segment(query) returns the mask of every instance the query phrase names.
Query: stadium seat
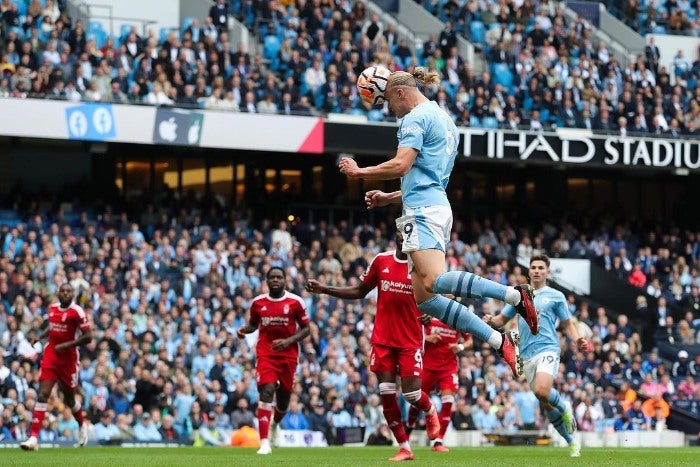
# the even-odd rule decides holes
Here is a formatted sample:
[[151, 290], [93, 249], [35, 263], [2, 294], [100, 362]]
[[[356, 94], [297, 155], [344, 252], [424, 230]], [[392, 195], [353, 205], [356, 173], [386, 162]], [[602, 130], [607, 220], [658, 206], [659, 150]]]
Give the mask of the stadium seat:
[[120, 27], [120, 41], [124, 41], [130, 32], [131, 30], [132, 25], [130, 24], [122, 24]]
[[479, 118], [473, 115], [471, 115], [470, 118], [470, 126], [474, 128], [481, 128], [482, 126], [481, 122]]
[[506, 88], [510, 87], [513, 83], [513, 74], [507, 64], [491, 64], [491, 71], [493, 78], [495, 84], [500, 84]]
[[373, 109], [368, 112], [368, 120], [371, 122], [380, 122], [384, 120], [384, 115], [382, 111], [377, 109]]
[[485, 37], [485, 26], [483, 22], [479, 21], [472, 21], [470, 24], [470, 34], [472, 42], [478, 44], [483, 45]]
[[280, 40], [277, 36], [273, 35], [266, 35], [264, 41], [264, 47], [263, 58], [271, 61], [277, 58], [277, 55], [281, 46]]
[[165, 27], [161, 27], [159, 33], [159, 43], [165, 43], [167, 39], [169, 34], [172, 29], [173, 28]]
[[652, 33], [655, 34], [666, 34], [666, 28], [663, 26], [657, 25], [652, 29]]
[[498, 127], [498, 121], [495, 117], [485, 116], [483, 119], [482, 124], [483, 128], [492, 129], [497, 129]]

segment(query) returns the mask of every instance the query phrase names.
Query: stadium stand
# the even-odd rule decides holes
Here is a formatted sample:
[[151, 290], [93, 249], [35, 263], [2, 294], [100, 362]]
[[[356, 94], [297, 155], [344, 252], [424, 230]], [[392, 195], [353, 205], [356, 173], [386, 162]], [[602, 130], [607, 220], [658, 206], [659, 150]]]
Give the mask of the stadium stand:
[[[289, 289], [303, 296], [313, 318], [311, 339], [305, 343], [294, 399], [322, 432], [324, 416], [337, 398], [355, 426], [371, 434], [383, 420], [377, 409], [377, 382], [367, 369], [373, 300], [351, 301], [311, 297], [302, 289], [306, 278], [319, 277], [331, 284], [353, 283], [358, 270], [376, 253], [392, 247], [390, 223], [319, 225], [313, 236], [300, 236], [301, 228], [271, 219], [254, 219], [246, 212], [201, 214], [191, 209], [193, 200], [167, 200], [162, 211], [76, 203], [70, 211], [51, 199], [5, 200], [0, 216], [0, 347], [1, 439], [10, 443], [24, 439], [36, 394], [38, 348], [31, 340], [39, 334], [47, 307], [61, 281], [68, 280], [80, 291], [79, 301], [92, 315], [99, 337], [85, 350], [80, 369], [93, 442], [108, 443], [152, 437], [205, 444], [196, 433], [213, 419], [217, 427], [230, 432], [252, 417], [257, 391], [252, 371], [253, 350], [232, 331], [242, 324], [251, 298], [267, 289], [261, 279], [267, 267], [279, 265], [289, 268]], [[536, 123], [611, 132], [695, 136], [700, 122], [700, 61], [689, 63], [684, 84], [670, 84], [668, 70], [652, 70], [642, 56], [632, 67], [623, 70], [603, 47], [594, 50], [587, 41], [587, 26], [579, 21], [569, 24], [551, 1], [515, 8], [513, 2], [436, 2], [435, 15], [461, 25], [460, 32], [479, 44], [493, 65], [477, 77], [467, 62], [428, 41], [419, 52], [412, 52], [393, 31], [366, 13], [363, 3], [231, 2], [230, 12], [257, 33], [263, 52], [252, 57], [206, 17], [185, 17], [181, 25], [142, 37], [128, 23], [120, 27], [118, 37], [110, 37], [97, 23], [79, 24], [47, 0], [40, 15], [31, 15], [25, 1], [0, 1], [0, 96], [7, 98], [41, 98], [137, 104], [214, 107], [243, 112], [318, 113], [363, 113], [353, 81], [364, 66], [378, 61], [398, 70], [418, 62], [443, 73], [442, 85], [430, 91], [461, 125], [535, 128]], [[493, 217], [467, 224], [450, 243], [449, 266], [474, 271], [504, 283], [516, 283], [523, 273], [516, 261], [540, 250], [555, 257], [590, 258], [615, 279], [639, 288], [640, 299], [626, 310], [609, 310], [572, 295], [569, 308], [593, 335], [594, 351], [589, 357], [568, 349], [557, 382], [562, 394], [574, 403], [582, 431], [646, 429], [664, 422], [664, 404], [697, 413], [700, 396], [700, 298], [698, 278], [700, 235], [692, 228], [656, 228], [602, 223], [593, 229], [547, 220], [537, 225], [512, 227]], [[517, 430], [515, 391], [518, 385], [483, 346], [461, 355], [459, 400], [472, 405], [480, 396], [503, 409], [498, 429]], [[73, 441], [76, 426], [69, 411], [54, 403], [41, 440]], [[647, 422], [634, 426], [626, 416], [634, 398], [648, 396]], [[640, 334], [650, 318], [660, 327], [646, 347]], [[477, 313], [496, 313], [498, 303], [470, 300]], [[389, 119], [388, 109], [368, 111], [370, 121]], [[119, 435], [100, 435], [113, 423]], [[357, 235], [361, 251], [346, 246]]]

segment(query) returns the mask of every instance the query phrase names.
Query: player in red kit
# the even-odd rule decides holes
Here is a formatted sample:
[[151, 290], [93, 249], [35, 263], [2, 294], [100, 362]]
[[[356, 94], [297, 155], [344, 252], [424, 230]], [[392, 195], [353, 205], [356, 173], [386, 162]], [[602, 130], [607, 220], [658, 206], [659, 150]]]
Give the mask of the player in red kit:
[[78, 441], [80, 446], [84, 446], [88, 440], [87, 426], [84, 422], [81, 404], [75, 400], [75, 396], [79, 383], [79, 356], [78, 347], [93, 341], [91, 325], [86, 314], [82, 308], [73, 302], [74, 290], [70, 284], [65, 283], [58, 289], [58, 297], [59, 303], [50, 305], [48, 312], [49, 327], [41, 334], [40, 339], [48, 337], [48, 343], [45, 347], [40, 367], [38, 399], [33, 414], [30, 437], [19, 445], [24, 450], [35, 451], [39, 448], [37, 438], [45, 416], [48, 401], [56, 381], [60, 383], [66, 406], [71, 408], [74, 416], [79, 425]]
[[257, 329], [259, 333], [256, 349], [257, 362], [256, 367], [259, 401], [257, 412], [261, 442], [258, 454], [266, 455], [271, 454], [270, 431], [274, 407], [274, 424], [279, 423], [286, 413], [293, 388], [294, 376], [298, 362], [299, 349], [298, 342], [308, 336], [310, 332], [308, 316], [302, 298], [285, 290], [286, 275], [283, 269], [273, 266], [266, 275], [269, 293], [255, 297], [251, 304], [248, 324], [238, 329], [237, 334], [241, 338]]
[[361, 275], [359, 285], [340, 287], [327, 286], [315, 280], [309, 280], [306, 287], [309, 292], [326, 294], [345, 299], [357, 299], [365, 297], [375, 286], [378, 290], [377, 307], [371, 341], [370, 370], [377, 375], [384, 416], [400, 447], [399, 452], [388, 460], [397, 461], [412, 460], [414, 457], [404, 428], [398, 403], [396, 378], [398, 369], [404, 398], [417, 410], [425, 413], [428, 437], [434, 440], [439, 434], [440, 424], [436, 410], [426, 393], [420, 389], [423, 369], [423, 326], [419, 319], [421, 315], [415, 302], [406, 253], [402, 252], [401, 245], [404, 238], [397, 232], [397, 250], [379, 254], [373, 258], [365, 272]]
[[[434, 440], [432, 450], [439, 452], [449, 452], [448, 448], [444, 446], [443, 440], [451, 419], [453, 401], [458, 388], [458, 361], [456, 354], [474, 345], [470, 333], [462, 333], [446, 325], [436, 318], [424, 314], [420, 321], [425, 325], [426, 337], [425, 351], [423, 358], [424, 371], [422, 381], [422, 390], [429, 394], [437, 387], [442, 403], [439, 415], [440, 423], [440, 436]], [[419, 415], [418, 411], [411, 407], [409, 412], [406, 431], [410, 434]]]

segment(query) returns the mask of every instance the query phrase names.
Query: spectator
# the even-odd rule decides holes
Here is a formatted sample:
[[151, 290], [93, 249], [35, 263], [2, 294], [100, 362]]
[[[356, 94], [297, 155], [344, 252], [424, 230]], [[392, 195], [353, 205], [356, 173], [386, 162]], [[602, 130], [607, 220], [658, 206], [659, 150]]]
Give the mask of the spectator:
[[163, 441], [170, 442], [178, 441], [180, 439], [180, 435], [178, 431], [174, 426], [174, 420], [172, 415], [168, 414], [163, 417], [162, 424], [158, 431], [160, 434]]
[[228, 444], [226, 437], [222, 431], [217, 427], [216, 414], [217, 413], [211, 412], [208, 415], [207, 423], [199, 429], [194, 441], [194, 447], [209, 446], [224, 446]]
[[391, 446], [393, 443], [391, 432], [389, 431], [388, 427], [385, 423], [381, 423], [369, 436], [366, 444], [369, 446]]
[[310, 425], [306, 417], [302, 411], [299, 402], [294, 398], [292, 398], [287, 412], [280, 423], [283, 429], [292, 430], [309, 430]]
[[93, 431], [95, 440], [99, 442], [108, 442], [119, 439], [121, 434], [119, 429], [116, 424], [112, 423], [113, 415], [110, 411], [105, 411], [100, 414], [100, 422], [94, 425]]
[[158, 428], [154, 423], [149, 412], [145, 412], [141, 417], [134, 427], [134, 438], [138, 441], [146, 442], [153, 441], [162, 441], [162, 436]]

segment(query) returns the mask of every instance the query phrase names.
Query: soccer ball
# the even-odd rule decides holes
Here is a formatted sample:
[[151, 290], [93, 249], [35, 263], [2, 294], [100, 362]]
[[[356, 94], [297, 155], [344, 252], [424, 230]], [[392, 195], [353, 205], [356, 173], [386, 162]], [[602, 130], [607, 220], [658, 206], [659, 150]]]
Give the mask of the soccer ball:
[[371, 106], [381, 105], [384, 101], [384, 93], [386, 89], [389, 77], [391, 73], [386, 67], [379, 65], [366, 68], [359, 76], [356, 83], [359, 95], [364, 102]]

